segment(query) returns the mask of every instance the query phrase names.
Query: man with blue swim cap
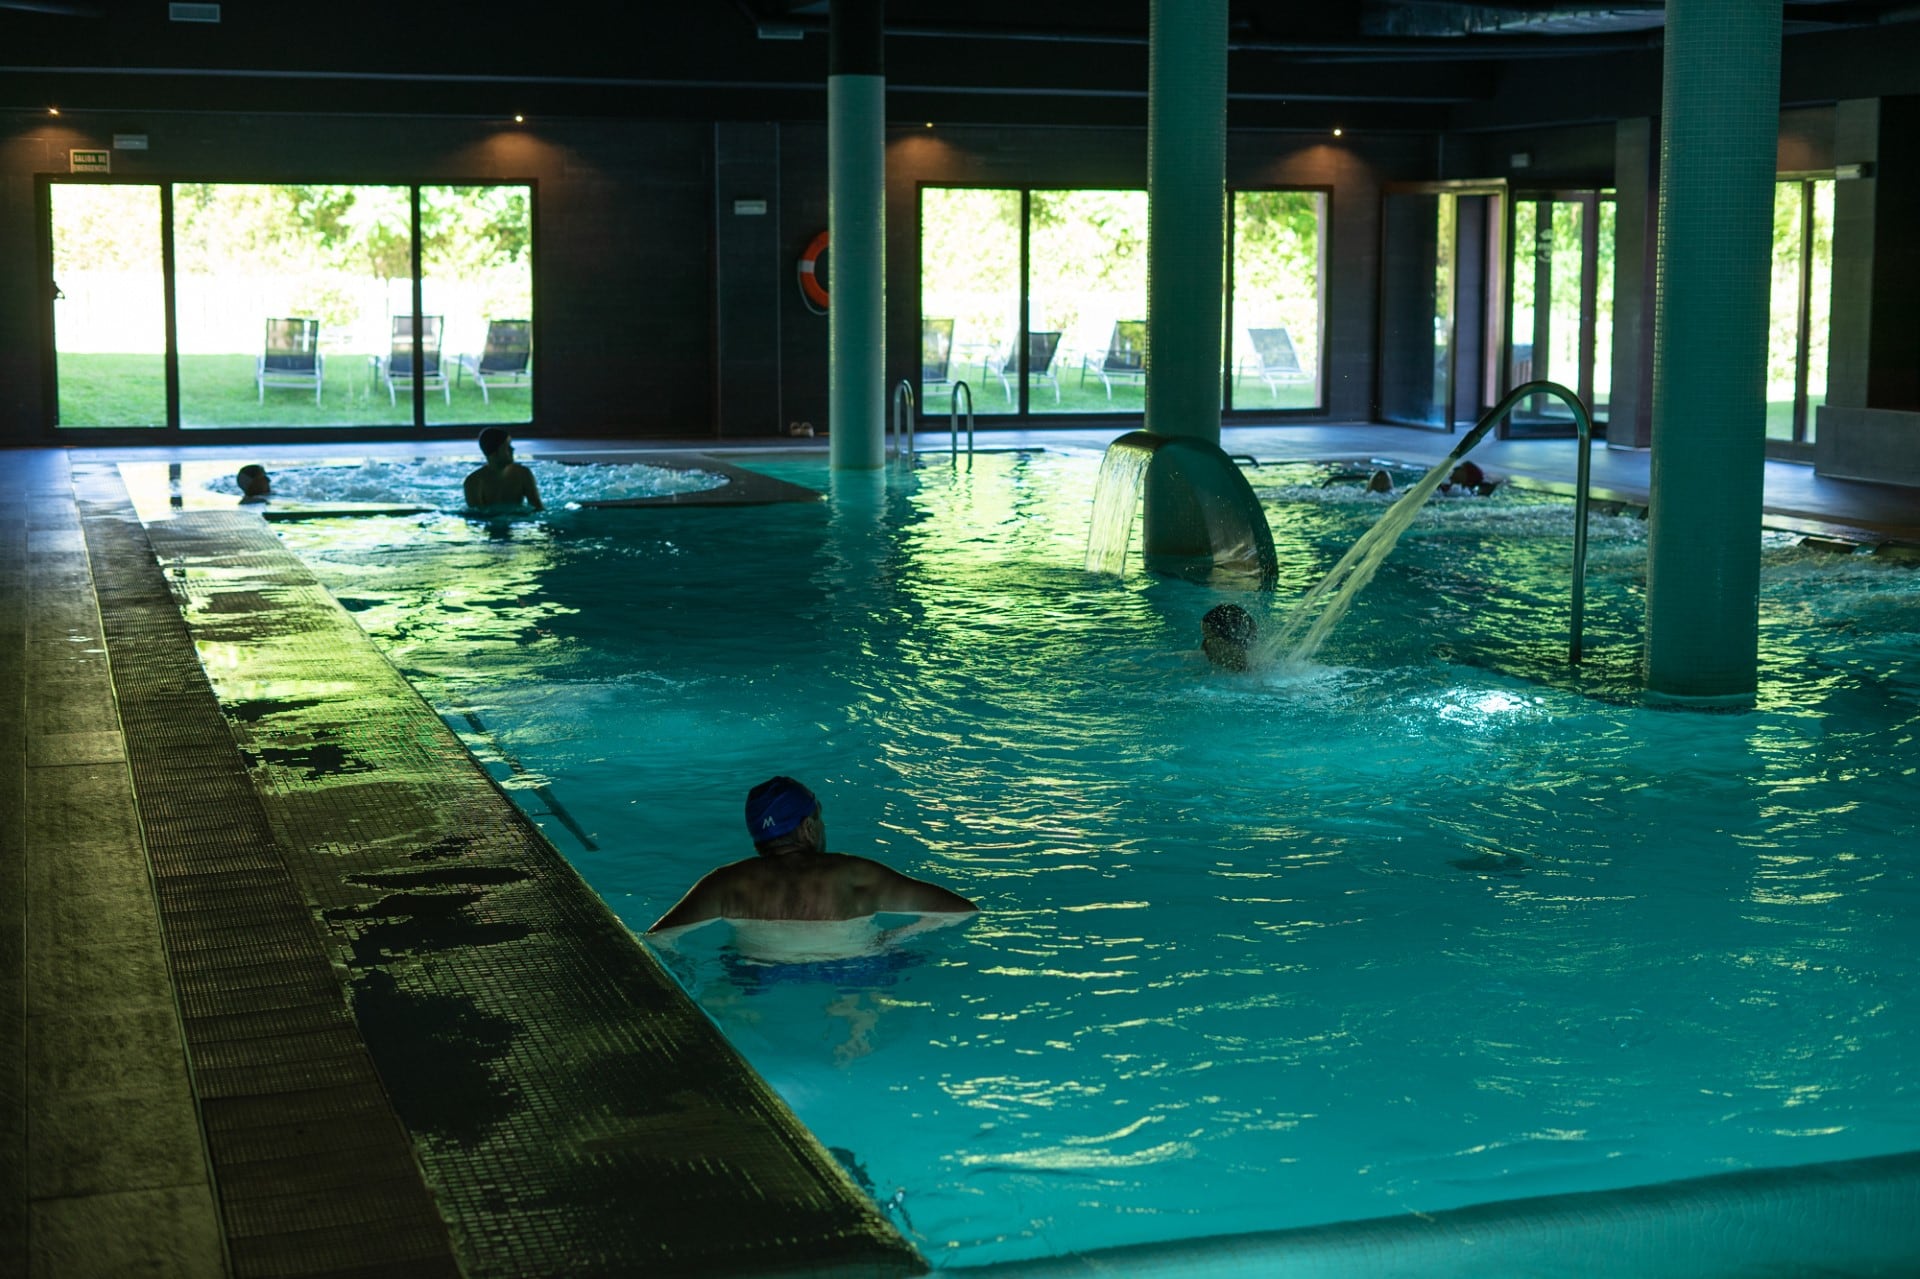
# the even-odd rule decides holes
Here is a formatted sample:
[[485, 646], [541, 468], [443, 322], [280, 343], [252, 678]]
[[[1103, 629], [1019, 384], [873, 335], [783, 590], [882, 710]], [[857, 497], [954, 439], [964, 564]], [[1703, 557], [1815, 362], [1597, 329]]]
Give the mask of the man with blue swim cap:
[[718, 919], [845, 921], [885, 911], [923, 914], [976, 912], [974, 903], [938, 885], [912, 878], [868, 858], [826, 851], [820, 802], [806, 786], [790, 777], [776, 776], [750, 790], [744, 814], [757, 856], [723, 866], [705, 875], [678, 903], [647, 930], [652, 933]]

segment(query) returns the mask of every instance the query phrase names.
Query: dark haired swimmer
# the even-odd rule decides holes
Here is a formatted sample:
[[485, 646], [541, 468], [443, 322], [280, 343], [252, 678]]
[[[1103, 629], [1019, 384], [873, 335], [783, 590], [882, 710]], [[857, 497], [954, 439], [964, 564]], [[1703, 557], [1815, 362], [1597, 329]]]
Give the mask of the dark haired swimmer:
[[1439, 491], [1444, 494], [1453, 494], [1457, 490], [1463, 494], [1485, 496], [1490, 494], [1498, 487], [1499, 481], [1489, 479], [1478, 465], [1471, 461], [1463, 461], [1450, 473], [1447, 481], [1439, 485]]
[[1257, 635], [1257, 625], [1253, 617], [1238, 604], [1226, 603], [1215, 606], [1202, 618], [1203, 650], [1213, 664], [1227, 670], [1243, 672], [1251, 668], [1251, 647]]
[[243, 495], [240, 504], [245, 505], [263, 504], [269, 501], [271, 494], [271, 479], [265, 468], [257, 464], [248, 464], [241, 467], [236, 475], [236, 483]]
[[758, 855], [710, 871], [672, 908], [647, 930], [651, 934], [720, 918], [740, 920], [835, 921], [860, 918], [880, 912], [952, 914], [977, 912], [976, 904], [940, 886], [906, 876], [875, 860], [826, 851], [820, 804], [808, 787], [793, 779], [779, 775], [753, 788], [746, 801], [746, 821]]
[[536, 511], [544, 509], [535, 477], [529, 469], [515, 461], [510, 435], [503, 427], [489, 427], [480, 432], [478, 442], [486, 463], [468, 475], [464, 482], [464, 495], [468, 507], [477, 509], [527, 506]]

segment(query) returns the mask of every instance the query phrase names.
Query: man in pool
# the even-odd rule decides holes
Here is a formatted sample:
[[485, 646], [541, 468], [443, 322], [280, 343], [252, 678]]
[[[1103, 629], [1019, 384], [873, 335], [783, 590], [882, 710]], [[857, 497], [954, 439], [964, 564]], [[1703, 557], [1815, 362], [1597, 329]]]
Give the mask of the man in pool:
[[751, 789], [746, 802], [746, 821], [757, 855], [719, 868], [702, 877], [677, 904], [647, 930], [657, 933], [719, 918], [743, 920], [838, 921], [860, 918], [882, 912], [953, 914], [977, 912], [976, 904], [938, 885], [914, 879], [865, 857], [827, 852], [820, 803], [807, 787], [790, 777], [777, 776]]
[[1238, 604], [1224, 603], [1214, 607], [1202, 618], [1203, 650], [1213, 664], [1224, 669], [1239, 672], [1247, 671], [1252, 665], [1250, 649], [1257, 635], [1257, 625], [1253, 617]]
[[469, 508], [482, 509], [518, 507], [524, 504], [537, 512], [544, 509], [535, 478], [529, 469], [515, 461], [509, 432], [502, 427], [489, 427], [480, 432], [478, 442], [486, 463], [465, 477], [464, 497]]
[[236, 476], [236, 482], [242, 494], [240, 505], [255, 505], [267, 503], [271, 496], [271, 479], [265, 468], [258, 464], [247, 464], [240, 468]]
[[1443, 494], [1456, 494], [1488, 496], [1498, 487], [1499, 480], [1489, 479], [1480, 467], [1472, 461], [1463, 461], [1450, 473], [1447, 481], [1439, 485], [1439, 491]]

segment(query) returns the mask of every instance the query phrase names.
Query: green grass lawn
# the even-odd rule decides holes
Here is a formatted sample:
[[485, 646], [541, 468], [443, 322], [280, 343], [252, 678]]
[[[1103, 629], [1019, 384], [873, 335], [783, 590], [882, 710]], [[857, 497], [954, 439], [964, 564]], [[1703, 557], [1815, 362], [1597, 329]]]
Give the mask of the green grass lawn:
[[1766, 410], [1766, 438], [1776, 440], [1791, 440], [1793, 424], [1793, 400], [1768, 400]]
[[[180, 356], [180, 406], [183, 427], [304, 427], [388, 425], [407, 426], [413, 422], [409, 386], [397, 383], [393, 402], [365, 356], [328, 355], [319, 404], [310, 387], [268, 385], [262, 402], [254, 380], [256, 357], [249, 355]], [[69, 354], [59, 356], [60, 422], [61, 427], [164, 426], [164, 368], [160, 355]], [[494, 387], [489, 404], [470, 377], [451, 387], [451, 404], [440, 389], [428, 390], [426, 403], [428, 424], [524, 423], [531, 419], [530, 389]]]
[[[1141, 413], [1145, 406], [1145, 385], [1137, 381], [1113, 381], [1111, 401], [1098, 375], [1088, 370], [1083, 384], [1078, 365], [1059, 374], [1060, 400], [1056, 404], [1052, 386], [1042, 383], [1034, 384], [1029, 395], [1030, 412], [1035, 415]], [[1257, 377], [1247, 376], [1235, 384], [1234, 407], [1239, 410], [1310, 409], [1317, 407], [1314, 389], [1308, 385], [1281, 386], [1275, 395]], [[958, 374], [970, 386], [976, 416], [1017, 412], [1017, 400], [1011, 404], [998, 376], [990, 371], [982, 375], [976, 367]], [[944, 387], [925, 391], [921, 408], [926, 418], [944, 421], [950, 410], [950, 391]]]

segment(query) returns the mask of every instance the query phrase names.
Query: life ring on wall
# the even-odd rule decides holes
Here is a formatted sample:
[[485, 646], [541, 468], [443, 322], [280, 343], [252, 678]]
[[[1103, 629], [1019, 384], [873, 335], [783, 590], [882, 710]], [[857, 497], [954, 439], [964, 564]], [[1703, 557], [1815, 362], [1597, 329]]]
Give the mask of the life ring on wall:
[[823, 230], [812, 239], [797, 262], [797, 277], [802, 297], [810, 309], [817, 314], [825, 314], [829, 308], [830, 295], [817, 273], [817, 264], [829, 245], [829, 233]]

